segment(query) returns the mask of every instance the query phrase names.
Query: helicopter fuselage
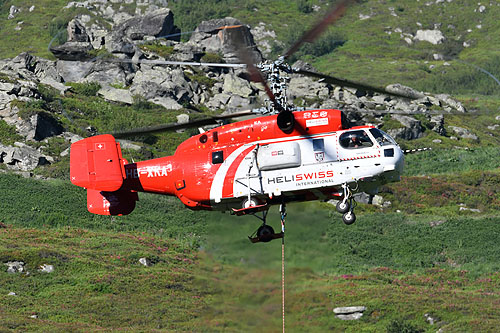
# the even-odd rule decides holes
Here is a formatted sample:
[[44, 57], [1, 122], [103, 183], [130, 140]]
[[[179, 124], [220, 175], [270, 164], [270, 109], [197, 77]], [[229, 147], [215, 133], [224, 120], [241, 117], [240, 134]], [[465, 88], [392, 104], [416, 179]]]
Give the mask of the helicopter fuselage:
[[[295, 123], [292, 131], [285, 133], [276, 126], [276, 115], [261, 117], [218, 127], [190, 138], [181, 144], [172, 156], [128, 164], [120, 157], [122, 152], [118, 152], [123, 181], [118, 188], [120, 177], [116, 176], [116, 189], [99, 184], [86, 182], [88, 170], [92, 169], [104, 179], [112, 159], [104, 155], [105, 167], [99, 167], [98, 158], [84, 159], [83, 155], [89, 156], [88, 148], [85, 153], [71, 152], [72, 182], [93, 192], [93, 196], [88, 196], [89, 211], [106, 215], [120, 215], [128, 213], [130, 204], [135, 205], [136, 192], [150, 192], [176, 196], [190, 209], [233, 210], [257, 206], [265, 207], [283, 201], [323, 200], [342, 197], [342, 184], [349, 184], [354, 191], [375, 193], [382, 184], [399, 180], [403, 165], [403, 153], [393, 139], [383, 132], [371, 126], [360, 126], [344, 130], [341, 110], [311, 110], [294, 112]], [[98, 136], [82, 140], [92, 140], [92, 144], [87, 143], [85, 147], [97, 147], [100, 140]], [[95, 167], [90, 167], [79, 172], [81, 164], [95, 163]], [[81, 141], [73, 147], [83, 146]], [[113, 205], [120, 208], [110, 209]]]

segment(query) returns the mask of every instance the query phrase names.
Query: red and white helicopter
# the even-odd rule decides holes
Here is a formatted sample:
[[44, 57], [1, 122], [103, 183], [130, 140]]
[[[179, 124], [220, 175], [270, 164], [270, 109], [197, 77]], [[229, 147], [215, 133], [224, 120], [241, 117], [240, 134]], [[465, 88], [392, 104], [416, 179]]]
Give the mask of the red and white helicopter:
[[[105, 215], [126, 215], [133, 211], [140, 191], [175, 196], [187, 207], [194, 210], [212, 210], [229, 211], [236, 215], [254, 214], [264, 222], [251, 241], [269, 241], [283, 236], [266, 224], [267, 212], [271, 205], [281, 204], [284, 215], [284, 204], [297, 201], [339, 199], [337, 210], [342, 213], [345, 224], [352, 224], [355, 220], [353, 194], [357, 192], [376, 193], [381, 185], [399, 180], [403, 166], [403, 153], [397, 143], [387, 134], [372, 126], [359, 126], [350, 128], [345, 116], [340, 110], [328, 109], [299, 111], [287, 102], [285, 73], [295, 73], [314, 76], [335, 84], [386, 93], [382, 90], [316, 73], [291, 68], [284, 60], [305, 42], [312, 40], [344, 12], [347, 1], [343, 1], [277, 61], [252, 65], [244, 51], [240, 55], [253, 80], [264, 83], [269, 99], [265, 115], [213, 128], [190, 138], [178, 146], [174, 155], [135, 163], [128, 163], [122, 156], [120, 145], [111, 134], [89, 137], [71, 145], [70, 175], [72, 183], [87, 190], [87, 207], [91, 213]], [[147, 129], [148, 132], [181, 128], [182, 124]], [[196, 122], [195, 126], [226, 118], [221, 116]], [[145, 132], [141, 130], [119, 133], [131, 135]]]

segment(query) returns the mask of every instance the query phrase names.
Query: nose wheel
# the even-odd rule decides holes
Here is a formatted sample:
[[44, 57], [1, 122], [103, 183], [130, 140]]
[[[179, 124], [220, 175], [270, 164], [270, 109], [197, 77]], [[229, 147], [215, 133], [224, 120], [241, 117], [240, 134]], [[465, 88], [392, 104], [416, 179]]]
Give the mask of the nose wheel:
[[353, 224], [356, 220], [356, 215], [354, 214], [355, 202], [353, 199], [353, 195], [351, 189], [346, 183], [342, 184], [343, 192], [343, 200], [339, 201], [336, 206], [336, 210], [340, 213], [343, 214], [342, 219], [345, 224], [349, 225]]

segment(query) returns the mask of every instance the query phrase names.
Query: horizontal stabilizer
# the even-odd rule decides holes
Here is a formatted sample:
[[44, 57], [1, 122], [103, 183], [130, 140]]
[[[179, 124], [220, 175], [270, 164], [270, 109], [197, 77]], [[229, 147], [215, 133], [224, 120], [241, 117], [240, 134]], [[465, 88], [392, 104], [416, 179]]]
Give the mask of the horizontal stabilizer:
[[97, 190], [87, 189], [87, 207], [89, 212], [100, 215], [110, 215], [114, 216], [119, 215], [128, 215], [134, 210], [138, 196], [137, 192], [126, 190], [122, 190], [111, 192], [102, 192]]

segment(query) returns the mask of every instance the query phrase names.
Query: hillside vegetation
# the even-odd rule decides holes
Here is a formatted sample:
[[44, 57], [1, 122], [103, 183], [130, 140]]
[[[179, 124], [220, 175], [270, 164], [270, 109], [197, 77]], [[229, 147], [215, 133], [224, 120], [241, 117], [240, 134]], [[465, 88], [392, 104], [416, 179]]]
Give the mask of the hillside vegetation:
[[[399, 82], [427, 92], [454, 94], [470, 112], [464, 115], [445, 115], [446, 125], [465, 127], [477, 135], [477, 139], [456, 138], [451, 131], [443, 137], [428, 128], [420, 139], [399, 142], [403, 148], [433, 147], [431, 151], [406, 155], [402, 182], [385, 185], [380, 194], [389, 205], [357, 205], [358, 222], [347, 227], [332, 204], [317, 202], [288, 205], [286, 244], [286, 328], [294, 332], [438, 332], [496, 332], [500, 326], [498, 311], [500, 304], [500, 214], [500, 86], [482, 70], [500, 78], [500, 3], [482, 4], [464, 0], [426, 1], [356, 0], [345, 15], [315, 45], [306, 45], [294, 58], [308, 61], [322, 72], [378, 86]], [[229, 214], [189, 211], [175, 198], [141, 193], [137, 207], [130, 216], [114, 217], [95, 216], [86, 211], [86, 191], [69, 183], [69, 157], [60, 155], [54, 163], [35, 169], [35, 175], [52, 178], [43, 180], [18, 176], [1, 169], [0, 179], [0, 331], [80, 332], [118, 330], [130, 331], [275, 332], [281, 330], [281, 242], [251, 244], [246, 237], [258, 228], [260, 221], [250, 216], [236, 217]], [[64, 96], [42, 84], [37, 87], [44, 101], [15, 101], [22, 118], [37, 113], [49, 113], [69, 131], [86, 137], [90, 126], [102, 132], [173, 121], [182, 110], [173, 113], [137, 97], [132, 105], [107, 102], [96, 95], [100, 87], [93, 83], [74, 83]], [[329, 0], [245, 0], [175, 0], [169, 4], [182, 31], [192, 31], [200, 21], [230, 15], [254, 27], [263, 22], [266, 30], [276, 32], [276, 39], [267, 37], [271, 47], [269, 58], [280, 54], [331, 5]], [[51, 59], [47, 45], [76, 13], [88, 13], [83, 9], [62, 9], [69, 1], [57, 0], [0, 0], [0, 58], [13, 57], [25, 51]], [[192, 131], [140, 137], [141, 150], [123, 149], [129, 161], [169, 155]], [[364, 316], [358, 321], [341, 321], [331, 313], [334, 307], [366, 305]], [[58, 137], [29, 144], [56, 157], [70, 145]], [[418, 29], [439, 29], [447, 38], [439, 45], [412, 39]], [[0, 120], [0, 143], [11, 145], [22, 139], [13, 127]], [[7, 273], [4, 262], [23, 261], [28, 273]], [[271, 209], [268, 221], [276, 230], [280, 221], [276, 206]], [[22, 10], [12, 19], [7, 18], [12, 5], [33, 11]], [[54, 265], [52, 274], [38, 271], [43, 264]], [[201, 105], [194, 118], [212, 113]], [[214, 84], [193, 71], [190, 78]], [[148, 258], [152, 265], [147, 267], [139, 263], [139, 258]], [[0, 82], [10, 82], [8, 77], [0, 76]], [[428, 119], [420, 118], [425, 128]]]

